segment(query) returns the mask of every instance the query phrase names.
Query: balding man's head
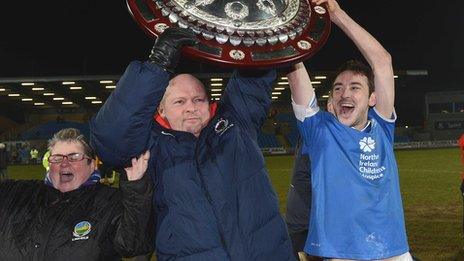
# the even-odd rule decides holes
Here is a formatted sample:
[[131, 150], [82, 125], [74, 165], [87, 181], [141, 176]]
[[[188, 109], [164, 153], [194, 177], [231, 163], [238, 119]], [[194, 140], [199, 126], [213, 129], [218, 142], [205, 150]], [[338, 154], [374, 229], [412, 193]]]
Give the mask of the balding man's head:
[[190, 132], [191, 133], [198, 137], [201, 131], [207, 124], [210, 118], [209, 102], [207, 94], [203, 85], [197, 78], [189, 74], [179, 74], [170, 81], [159, 107], [158, 111], [161, 116], [166, 119], [174, 130]]
[[187, 86], [198, 87], [200, 88], [206, 93], [204, 85], [197, 78], [190, 74], [179, 74], [170, 80], [162, 99], [161, 104], [165, 101], [167, 96], [168, 96], [180, 86]]

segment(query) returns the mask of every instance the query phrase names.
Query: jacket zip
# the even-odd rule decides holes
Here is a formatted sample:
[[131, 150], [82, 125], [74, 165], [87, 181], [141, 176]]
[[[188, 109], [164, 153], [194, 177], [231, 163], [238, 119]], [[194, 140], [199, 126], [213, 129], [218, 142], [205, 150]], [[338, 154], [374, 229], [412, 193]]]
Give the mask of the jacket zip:
[[199, 144], [198, 139], [200, 139], [202, 135], [200, 133], [200, 137], [196, 140], [195, 144], [194, 157], [195, 157], [194, 161], [196, 164], [196, 168], [201, 184], [201, 186], [212, 209], [217, 222], [217, 226], [220, 233], [219, 234], [222, 246], [224, 250], [227, 255], [229, 260], [231, 260], [231, 258], [230, 254], [226, 245], [226, 242], [224, 236], [224, 232], [219, 218], [216, 212], [211, 195], [210, 194], [205, 185], [205, 182], [200, 170], [200, 165], [198, 161], [198, 157], [197, 156], [199, 151], [198, 144]]

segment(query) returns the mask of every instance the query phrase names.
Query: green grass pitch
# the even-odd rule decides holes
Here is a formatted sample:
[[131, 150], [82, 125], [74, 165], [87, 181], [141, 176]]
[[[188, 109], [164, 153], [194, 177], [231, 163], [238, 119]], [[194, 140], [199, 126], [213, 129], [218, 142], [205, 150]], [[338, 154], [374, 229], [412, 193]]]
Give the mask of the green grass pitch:
[[[463, 209], [462, 198], [459, 188], [460, 184], [460, 173], [462, 169], [460, 162], [460, 151], [456, 148], [450, 149], [412, 150], [396, 151], [399, 169], [402, 195], [403, 199], [408, 237], [410, 246], [415, 255], [423, 261], [448, 260], [464, 260], [462, 218]], [[285, 211], [287, 193], [293, 165], [293, 156], [268, 156], [266, 162], [272, 182], [279, 197], [281, 212]], [[39, 165], [32, 166], [10, 166], [9, 171], [10, 178], [21, 179], [43, 179], [43, 168]]]

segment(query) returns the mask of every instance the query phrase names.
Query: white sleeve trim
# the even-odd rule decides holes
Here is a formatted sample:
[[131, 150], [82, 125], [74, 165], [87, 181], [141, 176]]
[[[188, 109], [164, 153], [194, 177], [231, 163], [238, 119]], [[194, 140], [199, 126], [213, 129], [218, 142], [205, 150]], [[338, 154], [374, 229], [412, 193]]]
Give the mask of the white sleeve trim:
[[316, 114], [319, 110], [319, 108], [317, 104], [316, 96], [314, 95], [312, 99], [307, 106], [299, 105], [294, 102], [293, 97], [290, 99], [292, 99], [292, 103], [293, 109], [295, 116], [299, 121], [303, 122], [305, 118], [306, 118], [310, 117]]
[[392, 113], [391, 118], [386, 118], [381, 115], [377, 110], [375, 107], [373, 109], [376, 114], [382, 119], [387, 122], [394, 123], [397, 119], [397, 117], [396, 113], [395, 108], [393, 108], [393, 112]]

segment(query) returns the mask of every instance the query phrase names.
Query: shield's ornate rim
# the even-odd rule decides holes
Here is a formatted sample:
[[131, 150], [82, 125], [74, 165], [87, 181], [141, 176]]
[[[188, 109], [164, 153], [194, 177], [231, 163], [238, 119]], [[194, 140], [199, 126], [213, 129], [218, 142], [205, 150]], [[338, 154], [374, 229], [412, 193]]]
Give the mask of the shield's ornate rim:
[[193, 58], [205, 60], [219, 65], [246, 68], [258, 68], [283, 66], [307, 59], [319, 50], [325, 43], [330, 33], [331, 21], [328, 13], [324, 6], [315, 6], [308, 0], [300, 0], [298, 8], [309, 13], [306, 17], [299, 12], [291, 20], [288, 26], [274, 27], [257, 31], [237, 29], [241, 24], [234, 25], [232, 29], [218, 25], [208, 24], [195, 17], [189, 17], [176, 1], [164, 0], [126, 0], [129, 11], [136, 22], [150, 37], [155, 38], [168, 27], [175, 26], [192, 29], [198, 36], [200, 44], [196, 47], [187, 47], [183, 50], [185, 54]]

